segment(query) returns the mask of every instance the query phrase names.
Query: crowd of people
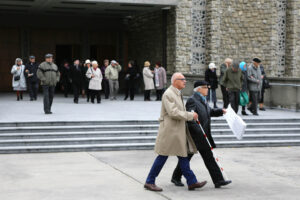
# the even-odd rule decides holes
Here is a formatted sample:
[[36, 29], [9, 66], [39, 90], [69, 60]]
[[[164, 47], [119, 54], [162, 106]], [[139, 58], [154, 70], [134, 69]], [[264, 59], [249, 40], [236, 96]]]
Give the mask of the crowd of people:
[[29, 61], [25, 66], [21, 58], [17, 58], [11, 70], [13, 76], [12, 81], [13, 90], [16, 91], [17, 101], [23, 100], [23, 92], [28, 89], [31, 102], [37, 100], [37, 96], [40, 84], [42, 86], [44, 98], [44, 110], [46, 114], [51, 114], [51, 107], [55, 89], [58, 83], [65, 97], [67, 98], [69, 94], [73, 93], [73, 102], [78, 105], [80, 95], [85, 98], [87, 102], [95, 103], [96, 98], [97, 103], [101, 103], [101, 90], [105, 99], [116, 100], [119, 90], [119, 75], [122, 70], [124, 74], [125, 94], [124, 100], [127, 100], [129, 96], [133, 102], [139, 81], [143, 77], [145, 87], [144, 94], [144, 101], [151, 101], [151, 91], [156, 90], [156, 100], [160, 102], [167, 83], [167, 77], [165, 69], [162, 66], [160, 62], [156, 62], [154, 67], [152, 68], [149, 61], [145, 61], [142, 73], [140, 73], [136, 64], [133, 60], [129, 61], [126, 69], [121, 66], [116, 60], [111, 60], [105, 59], [101, 67], [96, 60], [92, 61], [88, 59], [82, 64], [78, 58], [71, 64], [66, 61], [59, 68], [54, 62], [52, 54], [45, 54], [45, 61], [39, 64], [36, 61], [35, 56], [30, 56]]
[[242, 106], [242, 115], [248, 115], [246, 111], [246, 107], [254, 115], [258, 115], [258, 103], [260, 111], [265, 111], [264, 104], [264, 95], [265, 89], [269, 89], [269, 82], [266, 76], [263, 65], [261, 64], [261, 60], [258, 58], [254, 58], [252, 62], [248, 67], [245, 61], [240, 62], [234, 61], [230, 58], [226, 58], [224, 62], [220, 67], [220, 77], [218, 82], [216, 71], [217, 66], [213, 63], [210, 63], [208, 68], [205, 73], [205, 79], [209, 84], [210, 86], [207, 97], [207, 101], [210, 101], [214, 103], [214, 108], [217, 108], [217, 104], [216, 89], [218, 88], [218, 84], [220, 84], [223, 98], [223, 108], [227, 108], [230, 103], [233, 110], [238, 114], [239, 106]]

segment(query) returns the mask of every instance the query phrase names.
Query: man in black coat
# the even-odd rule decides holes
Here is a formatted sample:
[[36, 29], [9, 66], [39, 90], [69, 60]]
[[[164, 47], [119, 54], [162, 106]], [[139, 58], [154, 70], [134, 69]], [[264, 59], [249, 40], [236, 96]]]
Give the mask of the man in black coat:
[[30, 97], [30, 101], [37, 100], [38, 89], [39, 85], [39, 81], [37, 77], [37, 72], [39, 64], [35, 62], [35, 56], [30, 56], [29, 58], [29, 62], [30, 63], [26, 64], [24, 74], [27, 80], [27, 84], [29, 92]]
[[81, 87], [83, 82], [83, 78], [82, 69], [80, 65], [80, 61], [75, 59], [74, 64], [71, 69], [71, 75], [72, 85], [74, 97], [74, 103], [78, 104], [78, 101], [79, 95], [81, 92]]
[[[216, 146], [212, 137], [211, 132], [211, 116], [221, 116], [227, 111], [224, 109], [211, 109], [206, 101], [206, 97], [208, 93], [209, 84], [205, 81], [196, 81], [194, 85], [194, 94], [187, 100], [186, 107], [186, 111], [193, 111], [198, 114], [198, 118], [212, 147], [215, 148]], [[219, 167], [215, 159], [208, 143], [201, 129], [196, 121], [188, 121], [188, 127], [191, 135], [198, 150], [202, 157], [207, 168], [214, 183], [216, 188], [232, 183], [230, 180], [225, 180]], [[174, 171], [171, 181], [177, 186], [183, 186], [181, 179], [182, 173], [178, 164]], [[192, 158], [193, 154], [188, 155], [189, 160]]]

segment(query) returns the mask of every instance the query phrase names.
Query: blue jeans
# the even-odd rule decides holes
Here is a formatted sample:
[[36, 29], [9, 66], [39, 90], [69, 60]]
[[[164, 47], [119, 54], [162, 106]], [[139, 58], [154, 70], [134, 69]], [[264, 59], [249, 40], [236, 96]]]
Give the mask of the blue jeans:
[[[156, 178], [159, 174], [164, 165], [168, 158], [168, 156], [166, 156], [158, 155], [154, 162], [152, 167], [146, 180], [146, 183], [151, 184], [155, 184], [155, 180]], [[197, 181], [196, 177], [191, 169], [190, 170], [190, 165], [188, 157], [179, 157], [178, 155], [179, 163], [180, 167], [184, 177], [185, 177], [187, 181], [187, 185], [191, 185], [197, 182]]]

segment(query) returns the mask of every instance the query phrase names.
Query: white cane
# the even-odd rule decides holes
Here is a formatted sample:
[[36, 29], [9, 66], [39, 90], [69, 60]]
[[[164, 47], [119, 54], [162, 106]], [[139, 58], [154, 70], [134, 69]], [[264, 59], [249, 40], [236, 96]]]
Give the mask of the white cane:
[[[228, 179], [223, 167], [220, 165], [219, 160], [217, 156], [214, 151], [214, 150], [209, 141], [205, 132], [204, 131], [204, 130], [199, 120], [196, 120], [197, 123], [201, 129], [205, 138], [206, 138], [206, 140], [210, 148], [214, 158], [218, 166], [219, 167], [225, 181], [228, 180], [230, 179]], [[193, 109], [192, 112], [194, 112]]]

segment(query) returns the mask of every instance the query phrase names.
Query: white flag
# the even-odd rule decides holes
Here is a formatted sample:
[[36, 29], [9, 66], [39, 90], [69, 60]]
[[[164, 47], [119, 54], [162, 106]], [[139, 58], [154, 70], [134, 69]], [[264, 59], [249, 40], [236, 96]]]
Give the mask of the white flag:
[[235, 135], [238, 140], [240, 140], [242, 139], [245, 132], [246, 127], [247, 125], [240, 116], [239, 117], [231, 107], [231, 105], [229, 105], [227, 109], [227, 111], [224, 117], [226, 120], [228, 124], [234, 135]]

